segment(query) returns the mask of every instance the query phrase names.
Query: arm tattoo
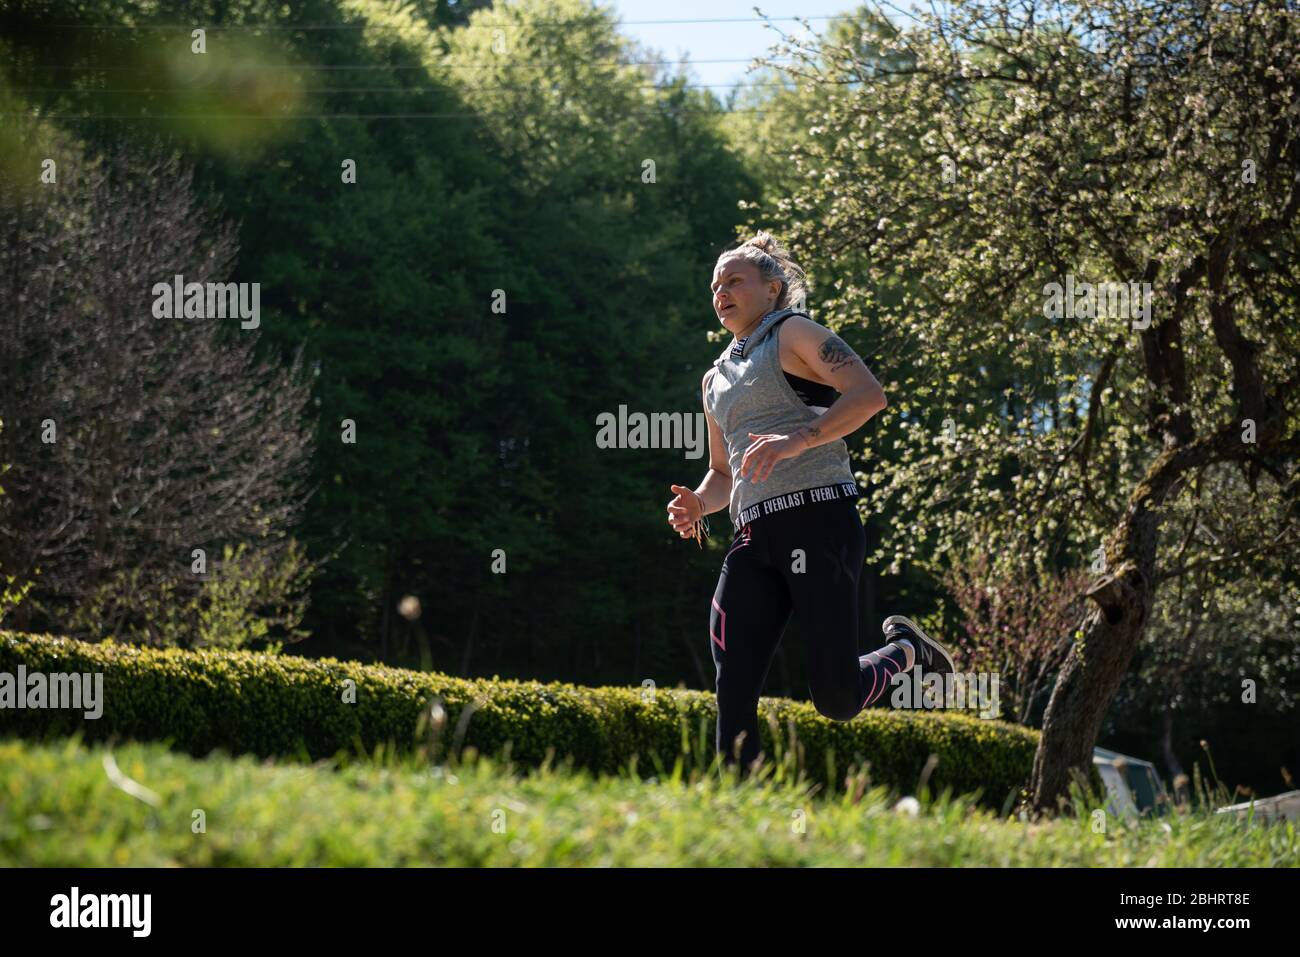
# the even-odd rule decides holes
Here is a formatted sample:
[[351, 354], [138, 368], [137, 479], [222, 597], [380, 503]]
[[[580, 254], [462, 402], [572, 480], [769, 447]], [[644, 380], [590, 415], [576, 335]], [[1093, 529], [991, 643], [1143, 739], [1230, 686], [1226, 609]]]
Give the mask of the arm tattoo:
[[821, 345], [819, 349], [819, 358], [829, 366], [831, 372], [836, 372], [841, 368], [856, 361], [861, 361], [849, 346], [837, 336], [832, 334]]

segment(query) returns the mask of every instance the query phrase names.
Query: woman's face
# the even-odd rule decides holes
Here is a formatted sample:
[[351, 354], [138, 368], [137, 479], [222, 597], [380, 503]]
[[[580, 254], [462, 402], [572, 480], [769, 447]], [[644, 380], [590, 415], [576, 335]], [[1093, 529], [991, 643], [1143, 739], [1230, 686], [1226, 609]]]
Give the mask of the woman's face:
[[740, 258], [731, 258], [722, 263], [715, 271], [711, 287], [715, 312], [722, 324], [735, 335], [740, 333], [773, 309], [780, 292], [780, 280], [772, 280], [767, 283], [762, 282], [759, 268], [755, 264]]

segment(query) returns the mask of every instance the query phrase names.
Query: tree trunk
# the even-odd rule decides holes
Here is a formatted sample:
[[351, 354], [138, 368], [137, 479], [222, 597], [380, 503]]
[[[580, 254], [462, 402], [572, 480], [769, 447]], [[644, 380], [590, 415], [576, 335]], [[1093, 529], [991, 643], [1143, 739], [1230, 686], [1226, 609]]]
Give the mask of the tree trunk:
[[1049, 701], [1034, 763], [1031, 789], [1034, 808], [1049, 812], [1058, 810], [1058, 802], [1068, 797], [1069, 784], [1081, 775], [1086, 782], [1092, 763], [1092, 753], [1103, 718], [1129, 665], [1152, 607], [1154, 594], [1149, 573], [1145, 575], [1133, 565], [1127, 565], [1094, 585], [1087, 594], [1099, 605], [1085, 617], [1082, 642], [1076, 642], [1068, 654]]
[[1109, 571], [1085, 593], [1097, 606], [1084, 618], [1082, 641], [1076, 641], [1066, 658], [1048, 704], [1030, 786], [1032, 805], [1041, 812], [1055, 812], [1066, 801], [1072, 780], [1088, 780], [1092, 770], [1092, 753], [1103, 718], [1126, 672], [1151, 613], [1155, 596], [1155, 562], [1160, 520], [1156, 510], [1181, 473], [1203, 461], [1210, 449], [1209, 442], [1168, 449], [1158, 456], [1131, 495], [1125, 516], [1109, 541], [1106, 553]]

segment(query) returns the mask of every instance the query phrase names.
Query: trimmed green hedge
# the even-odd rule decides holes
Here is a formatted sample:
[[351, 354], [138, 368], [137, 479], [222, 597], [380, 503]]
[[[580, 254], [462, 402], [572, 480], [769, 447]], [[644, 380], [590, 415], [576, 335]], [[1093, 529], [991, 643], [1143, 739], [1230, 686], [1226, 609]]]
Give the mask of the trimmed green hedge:
[[[0, 710], [0, 730], [33, 738], [80, 731], [88, 741], [113, 739], [164, 740], [199, 757], [215, 749], [264, 756], [326, 758], [343, 751], [372, 753], [382, 743], [407, 751], [429, 740], [420, 723], [436, 695], [447, 712], [442, 747], [456, 741], [495, 756], [509, 743], [511, 760], [535, 767], [551, 756], [600, 773], [617, 773], [636, 754], [642, 775], [673, 766], [686, 741], [695, 754], [711, 759], [717, 700], [712, 692], [614, 687], [590, 688], [570, 684], [460, 678], [375, 665], [238, 651], [155, 650], [107, 641], [95, 644], [60, 637], [0, 631], [0, 671], [15, 674], [20, 663], [31, 673], [103, 673], [103, 715], [93, 721], [74, 709]], [[913, 793], [930, 753], [939, 757], [929, 781], [932, 791], [980, 792], [984, 803], [997, 810], [1028, 781], [1039, 734], [1019, 726], [960, 715], [868, 709], [848, 723], [819, 716], [811, 703], [764, 697], [759, 709], [775, 718], [784, 750], [792, 726], [810, 779], [839, 787], [849, 763], [869, 760], [871, 781]], [[760, 721], [763, 750], [776, 754], [771, 727]], [[355, 703], [344, 702], [348, 681], [355, 683]]]

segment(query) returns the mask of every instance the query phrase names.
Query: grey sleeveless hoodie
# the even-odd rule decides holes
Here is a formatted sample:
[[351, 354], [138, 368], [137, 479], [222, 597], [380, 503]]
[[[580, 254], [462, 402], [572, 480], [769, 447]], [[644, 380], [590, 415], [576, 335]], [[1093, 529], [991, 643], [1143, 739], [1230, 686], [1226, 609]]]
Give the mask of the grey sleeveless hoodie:
[[[717, 371], [709, 379], [705, 394], [706, 407], [724, 435], [732, 481], [729, 512], [734, 527], [740, 527], [740, 514], [761, 501], [811, 488], [847, 483], [856, 486], [848, 495], [859, 495], [845, 442], [841, 439], [807, 449], [797, 456], [776, 463], [767, 479], [754, 486], [751, 472], [743, 477], [739, 474], [743, 456], [753, 442], [748, 433], [787, 433], [817, 419], [820, 415], [801, 400], [787, 380], [780, 363], [779, 332], [782, 322], [793, 314], [807, 314], [788, 308], [769, 312], [745, 339], [727, 346], [713, 364]], [[792, 504], [802, 504], [802, 500], [794, 499]]]

